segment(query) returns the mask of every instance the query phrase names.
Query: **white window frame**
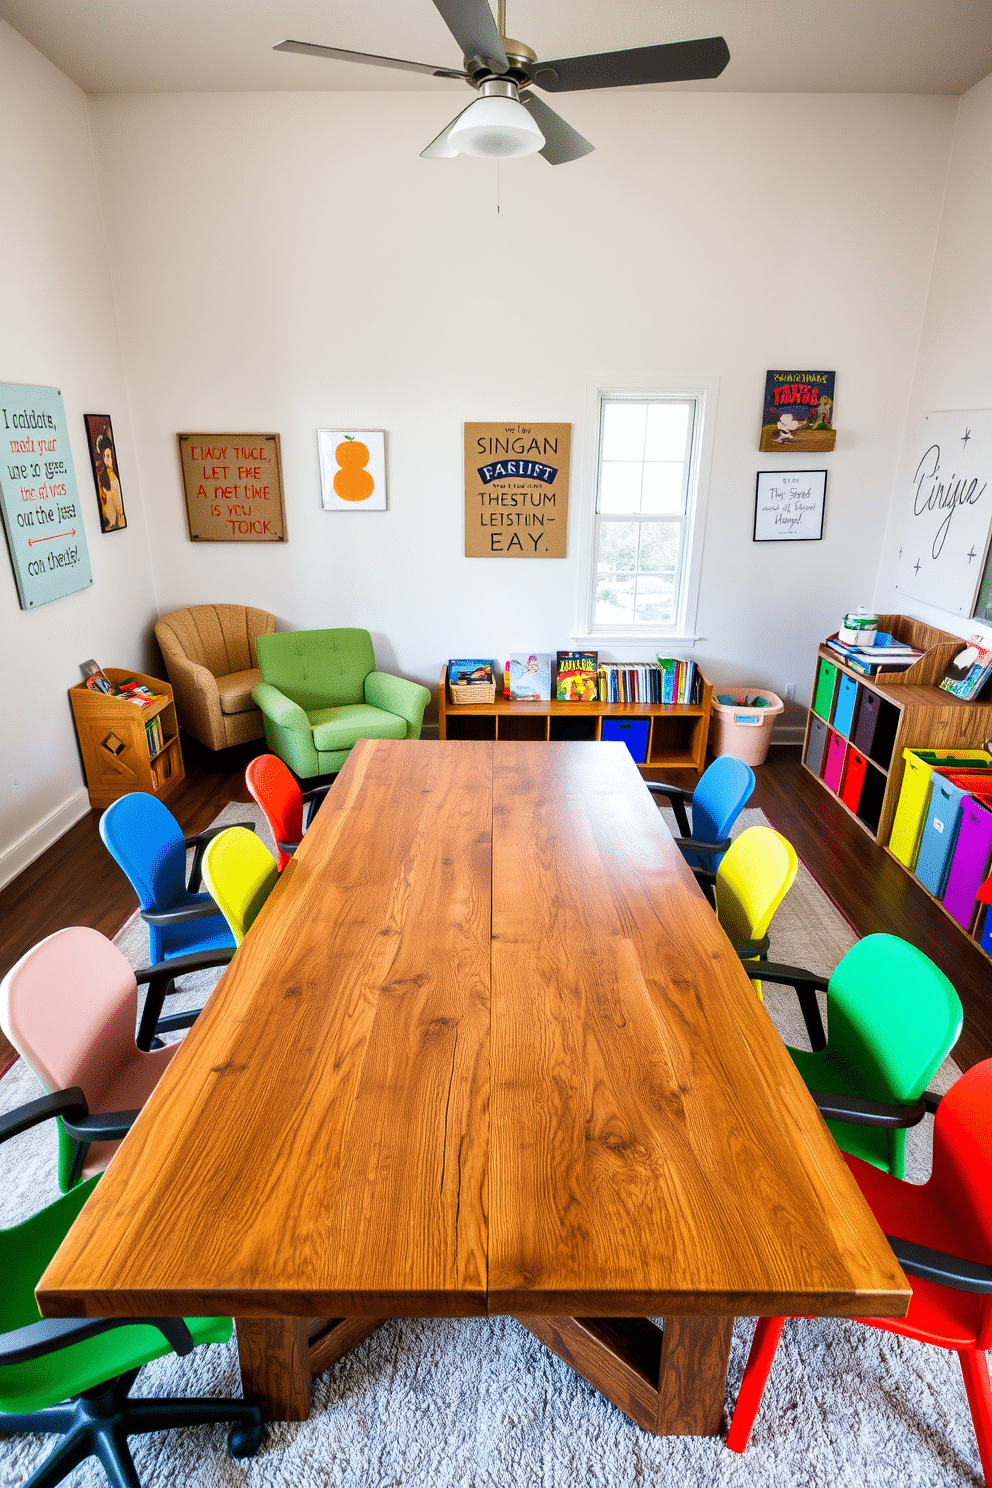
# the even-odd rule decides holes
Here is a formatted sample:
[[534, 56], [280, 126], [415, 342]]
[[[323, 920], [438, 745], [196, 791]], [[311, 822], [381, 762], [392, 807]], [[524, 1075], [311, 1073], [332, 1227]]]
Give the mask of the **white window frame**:
[[[583, 485], [580, 573], [577, 621], [572, 641], [670, 641], [686, 646], [695, 641], [706, 510], [708, 499], [719, 378], [710, 377], [687, 380], [660, 380], [656, 383], [616, 381], [594, 387], [595, 406], [592, 425], [596, 429], [591, 466]], [[611, 401], [656, 401], [660, 400], [691, 401], [694, 405], [686, 505], [674, 618], [669, 624], [603, 626], [594, 622], [600, 517], [598, 507], [604, 404]]]

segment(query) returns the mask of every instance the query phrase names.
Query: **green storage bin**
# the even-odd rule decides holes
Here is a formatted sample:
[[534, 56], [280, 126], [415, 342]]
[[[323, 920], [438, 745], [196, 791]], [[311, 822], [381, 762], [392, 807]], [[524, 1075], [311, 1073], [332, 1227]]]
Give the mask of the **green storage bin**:
[[837, 678], [837, 667], [825, 659], [821, 659], [819, 664], [812, 711], [826, 722], [830, 720]]
[[890, 851], [910, 870], [915, 869], [922, 833], [931, 794], [933, 766], [974, 766], [979, 762], [992, 762], [992, 756], [987, 751], [962, 749], [928, 750], [904, 748], [903, 755], [905, 764], [902, 784], [889, 842]]

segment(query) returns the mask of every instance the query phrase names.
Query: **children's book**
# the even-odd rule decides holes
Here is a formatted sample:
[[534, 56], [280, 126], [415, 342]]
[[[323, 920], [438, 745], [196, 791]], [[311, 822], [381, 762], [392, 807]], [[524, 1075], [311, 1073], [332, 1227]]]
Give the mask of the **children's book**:
[[551, 700], [552, 659], [549, 653], [510, 653], [507, 664], [509, 678], [510, 698], [514, 700]]
[[79, 665], [86, 684], [90, 690], [109, 695], [116, 695], [118, 690], [106, 676], [102, 669], [94, 659], [90, 659]]
[[974, 634], [968, 643], [952, 660], [939, 686], [961, 700], [968, 701], [976, 699], [992, 674], [992, 640], [980, 634]]
[[597, 694], [598, 652], [587, 652], [558, 651], [557, 656], [556, 681], [556, 697], [558, 701], [596, 701]]
[[464, 658], [466, 659], [451, 659], [448, 663], [448, 679], [450, 684], [491, 684], [494, 679], [494, 664], [492, 659]]

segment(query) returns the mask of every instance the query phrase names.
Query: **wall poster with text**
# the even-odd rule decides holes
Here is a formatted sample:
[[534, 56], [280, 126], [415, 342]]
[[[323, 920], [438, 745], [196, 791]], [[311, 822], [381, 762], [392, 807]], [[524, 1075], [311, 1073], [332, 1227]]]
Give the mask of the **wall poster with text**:
[[61, 392], [51, 387], [0, 384], [0, 506], [21, 609], [36, 607], [91, 586], [92, 574], [80, 507]]
[[836, 432], [833, 426], [835, 371], [767, 371], [759, 450], [798, 453], [831, 451], [835, 448]]
[[465, 423], [465, 554], [470, 557], [523, 558], [562, 558], [566, 557], [570, 444], [571, 424], [565, 423], [504, 422], [498, 423]]

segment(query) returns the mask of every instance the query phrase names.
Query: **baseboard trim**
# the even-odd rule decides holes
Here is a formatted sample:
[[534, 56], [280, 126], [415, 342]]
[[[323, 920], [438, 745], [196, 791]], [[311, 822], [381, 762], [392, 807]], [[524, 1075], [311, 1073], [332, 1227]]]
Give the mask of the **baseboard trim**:
[[82, 788], [21, 837], [0, 853], [0, 888], [5, 886], [59, 839], [65, 832], [89, 811], [90, 805], [87, 789]]

